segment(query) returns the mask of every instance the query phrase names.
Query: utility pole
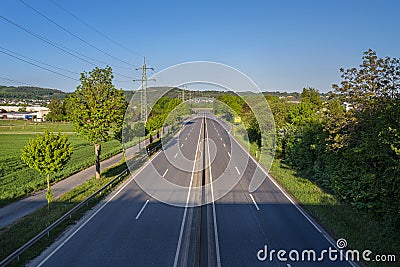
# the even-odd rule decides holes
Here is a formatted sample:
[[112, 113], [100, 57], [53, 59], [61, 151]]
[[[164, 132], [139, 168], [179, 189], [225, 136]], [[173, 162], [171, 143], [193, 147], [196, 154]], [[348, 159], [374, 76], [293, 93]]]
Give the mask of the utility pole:
[[185, 100], [185, 97], [184, 99], [185, 95], [185, 91], [184, 93], [185, 89], [185, 85], [184, 87], [183, 85], [181, 94], [182, 102], [186, 101]]
[[142, 122], [146, 122], [147, 114], [147, 76], [146, 71], [149, 69], [154, 71], [154, 68], [150, 67], [147, 67], [146, 65], [145, 56], [144, 58], [144, 62], [142, 66], [142, 68], [136, 68], [136, 70], [138, 70], [142, 69], [142, 79], [140, 80], [132, 80], [135, 82], [140, 81], [142, 82], [141, 99], [141, 120]]

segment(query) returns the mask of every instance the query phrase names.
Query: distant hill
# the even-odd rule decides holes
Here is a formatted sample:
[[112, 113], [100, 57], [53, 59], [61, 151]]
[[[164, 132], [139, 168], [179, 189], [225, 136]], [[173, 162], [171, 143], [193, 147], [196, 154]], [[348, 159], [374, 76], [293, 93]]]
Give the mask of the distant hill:
[[[12, 100], [32, 99], [37, 100], [49, 100], [53, 98], [63, 99], [70, 93], [67, 93], [57, 89], [53, 89], [36, 87], [20, 86], [21, 87], [9, 86], [4, 86], [0, 85], [0, 98]], [[227, 91], [220, 91], [209, 90], [205, 91], [195, 91], [187, 92], [186, 95], [187, 98], [192, 97], [217, 97], [223, 94], [234, 94], [233, 92]], [[166, 91], [170, 91], [165, 95], [173, 98], [181, 96], [182, 89], [176, 88], [164, 87], [163, 87], [157, 89], [163, 89]], [[290, 93], [284, 92], [262, 92], [266, 95], [281, 96], [285, 97], [290, 96], [299, 97], [299, 93], [295, 92]], [[125, 95], [128, 102], [136, 91], [130, 91], [124, 90]], [[240, 92], [239, 94], [243, 96], [254, 94], [251, 92]], [[153, 87], [148, 88], [149, 93], [156, 88]]]
[[19, 87], [9, 86], [0, 86], [0, 98], [11, 99], [29, 99], [44, 100], [51, 99], [56, 97], [62, 99], [68, 94], [58, 89], [53, 89], [34, 87], [23, 86]]

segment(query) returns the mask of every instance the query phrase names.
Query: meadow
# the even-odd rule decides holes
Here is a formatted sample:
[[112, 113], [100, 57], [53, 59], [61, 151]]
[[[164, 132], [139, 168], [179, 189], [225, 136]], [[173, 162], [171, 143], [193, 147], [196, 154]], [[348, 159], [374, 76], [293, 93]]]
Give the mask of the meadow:
[[72, 123], [67, 122], [63, 123], [55, 122], [36, 122], [21, 120], [0, 120], [0, 134], [5, 134], [5, 133], [9, 134], [26, 133], [37, 133], [42, 132], [46, 129], [56, 132], [74, 133], [75, 131]]
[[[21, 150], [29, 141], [35, 137], [46, 128], [52, 131], [59, 131], [68, 133], [69, 142], [74, 146], [73, 155], [62, 171], [51, 175], [51, 181], [56, 182], [90, 166], [95, 163], [94, 148], [82, 137], [76, 136], [72, 125], [68, 123], [41, 123], [37, 124], [33, 123], [27, 123], [23, 121], [0, 121], [0, 207], [4, 206], [25, 196], [31, 193], [39, 190], [45, 188], [46, 184], [44, 175], [39, 174], [36, 170], [31, 169], [23, 163], [20, 158]], [[105, 159], [122, 151], [121, 145], [116, 139], [103, 144], [102, 147], [101, 159]]]

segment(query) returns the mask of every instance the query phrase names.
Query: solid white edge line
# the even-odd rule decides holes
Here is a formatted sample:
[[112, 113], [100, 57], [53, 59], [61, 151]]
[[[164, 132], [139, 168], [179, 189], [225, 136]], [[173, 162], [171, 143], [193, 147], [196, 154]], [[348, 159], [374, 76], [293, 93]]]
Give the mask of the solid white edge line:
[[168, 170], [169, 169], [166, 169], [163, 175], [164, 178], [166, 174], [167, 174]]
[[260, 210], [259, 207], [256, 202], [252, 194], [249, 194], [251, 198], [253, 203], [258, 211]]
[[179, 254], [182, 240], [185, 222], [186, 221], [186, 217], [190, 195], [195, 169], [198, 151], [198, 149], [200, 142], [200, 138], [202, 130], [203, 122], [202, 122], [199, 133], [197, 146], [196, 149], [195, 158], [193, 166], [191, 178], [189, 186], [187, 199], [181, 224], [177, 247], [173, 266], [176, 267], [178, 263], [179, 258]]
[[98, 213], [112, 200], [128, 185], [135, 179], [137, 175], [155, 159], [162, 151], [161, 149], [154, 157], [138, 170], [132, 178], [125, 183], [127, 184], [124, 185], [109, 199], [98, 209], [85, 221], [69, 236], [43, 260], [37, 265], [37, 267], [41, 266], [51, 257], [64, 245], [79, 231]]
[[[56, 248], [44, 259], [37, 265], [37, 267], [41, 266], [51, 257], [64, 245], [79, 231], [98, 213], [113, 199], [128, 185], [132, 182], [131, 181], [135, 179], [137, 175], [153, 161], [162, 151], [163, 150], [159, 150], [155, 155], [140, 168], [136, 171], [132, 178], [127, 181], [122, 186], [118, 191], [99, 208], [85, 221], [69, 236]], [[183, 128], [175, 135], [179, 137], [179, 133], [184, 129]], [[172, 142], [172, 138], [168, 143]]]
[[235, 165], [235, 168], [238, 174], [240, 175], [240, 173], [237, 167]]
[[211, 156], [210, 158], [209, 142], [208, 129], [205, 125], [206, 129], [207, 139], [208, 159], [209, 172], [210, 180], [211, 191], [212, 203], [213, 215], [214, 233], [215, 243], [217, 262], [217, 266], [220, 267], [221, 267], [220, 251], [219, 246], [218, 230], [217, 223], [216, 215], [215, 202], [213, 190], [213, 181], [211, 167], [211, 161], [210, 163]]
[[135, 220], [138, 220], [141, 214], [145, 208], [149, 201], [150, 200], [146, 200], [146, 201], [139, 212], [135, 218]]
[[[296, 203], [274, 179], [269, 174], [259, 162], [255, 160], [241, 144], [232, 136], [230, 132], [227, 131], [230, 137], [234, 140], [236, 144], [238, 144], [241, 148], [266, 175], [271, 182], [280, 190], [283, 194], [296, 208], [314, 227], [314, 228], [322, 234], [325, 238], [333, 247], [337, 248], [337, 246], [335, 243], [333, 238], [328, 235], [317, 225], [313, 221], [307, 213], [300, 207], [298, 203]], [[355, 267], [359, 266], [352, 261], [348, 260], [347, 262], [351, 265]]]

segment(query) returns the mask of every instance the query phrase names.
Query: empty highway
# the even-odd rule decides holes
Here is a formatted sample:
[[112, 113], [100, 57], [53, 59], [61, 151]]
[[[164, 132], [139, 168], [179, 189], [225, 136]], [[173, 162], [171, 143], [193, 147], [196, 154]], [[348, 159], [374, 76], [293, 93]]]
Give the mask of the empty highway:
[[[330, 261], [324, 251], [334, 247], [327, 234], [294, 203], [270, 177], [252, 194], [248, 190], [250, 181], [254, 176], [267, 174], [230, 135], [225, 124], [209, 113], [202, 113], [190, 120], [170, 142], [144, 166], [79, 222], [68, 230], [64, 235], [30, 264], [34, 266], [294, 266], [352, 266], [347, 261]], [[316, 260], [301, 260], [302, 251], [315, 250]], [[289, 260], [289, 254], [291, 250], [299, 251], [300, 260]], [[278, 259], [277, 250], [284, 250], [288, 253]], [[154, 180], [161, 181], [160, 185], [154, 188]], [[318, 262], [321, 253], [326, 256]], [[170, 184], [179, 185], [171, 190]], [[308, 252], [304, 255], [312, 257], [312, 253]], [[275, 251], [270, 258], [271, 249]]]

